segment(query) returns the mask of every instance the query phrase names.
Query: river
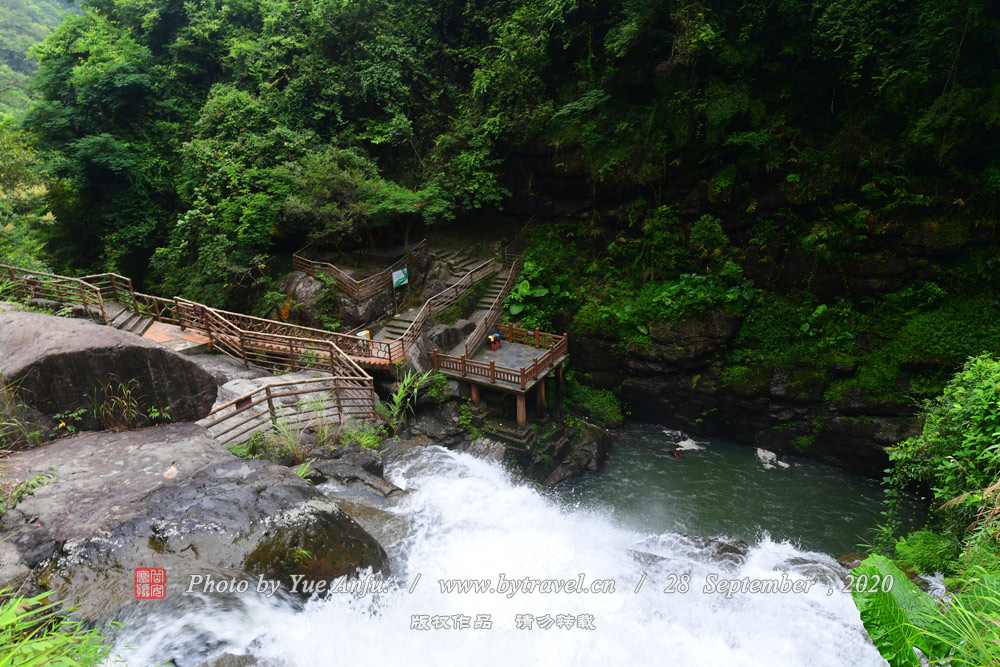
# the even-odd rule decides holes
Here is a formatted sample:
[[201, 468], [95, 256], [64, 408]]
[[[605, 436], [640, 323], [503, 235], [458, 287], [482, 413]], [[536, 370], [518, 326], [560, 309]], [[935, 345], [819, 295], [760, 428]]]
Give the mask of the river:
[[[116, 652], [130, 665], [160, 664], [167, 659], [186, 667], [223, 652], [251, 653], [265, 664], [546, 665], [885, 665], [867, 637], [832, 556], [851, 550], [878, 519], [878, 485], [827, 467], [803, 461], [761, 461], [753, 449], [716, 441], [697, 442], [659, 427], [635, 425], [622, 431], [603, 470], [549, 492], [513, 480], [500, 466], [435, 446], [415, 449], [389, 466], [385, 476], [408, 493], [390, 512], [400, 527], [385, 541], [395, 571], [390, 591], [373, 595], [333, 594], [304, 603], [279, 595], [187, 595], [128, 619], [116, 637]], [[680, 459], [659, 455], [635, 443], [661, 445], [679, 442], [685, 448]], [[482, 592], [443, 591], [450, 580], [481, 579]], [[733, 538], [719, 542], [689, 539], [680, 535], [739, 538], [750, 543], [744, 554]], [[751, 592], [761, 584], [784, 590]]]

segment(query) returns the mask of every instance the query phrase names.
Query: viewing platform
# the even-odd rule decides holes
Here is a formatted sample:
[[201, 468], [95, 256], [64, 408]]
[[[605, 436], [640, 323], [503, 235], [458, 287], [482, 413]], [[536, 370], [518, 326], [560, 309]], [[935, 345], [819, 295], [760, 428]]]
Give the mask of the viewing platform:
[[560, 407], [563, 390], [563, 364], [568, 358], [568, 339], [566, 334], [558, 335], [519, 328], [512, 325], [499, 325], [495, 330], [501, 337], [500, 348], [495, 350], [484, 349], [472, 357], [447, 355], [435, 350], [433, 355], [434, 369], [449, 377], [469, 383], [471, 397], [475, 404], [479, 402], [481, 388], [486, 387], [517, 395], [517, 424], [523, 427], [527, 422], [526, 397], [529, 391], [535, 390], [538, 415], [544, 414], [546, 409], [545, 378], [552, 372], [557, 372], [556, 405]]

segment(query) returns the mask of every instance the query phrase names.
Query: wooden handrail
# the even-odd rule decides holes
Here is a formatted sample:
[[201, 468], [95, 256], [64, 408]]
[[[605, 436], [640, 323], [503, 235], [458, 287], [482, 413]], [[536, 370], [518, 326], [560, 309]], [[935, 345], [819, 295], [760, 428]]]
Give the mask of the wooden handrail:
[[428, 253], [428, 244], [425, 238], [386, 269], [368, 277], [359, 280], [352, 277], [345, 271], [328, 262], [322, 262], [311, 259], [307, 255], [312, 253], [312, 246], [308, 245], [293, 254], [293, 265], [295, 269], [308, 274], [314, 277], [321, 272], [333, 278], [339, 288], [360, 303], [382, 292], [393, 289], [392, 272], [410, 264], [414, 255]]
[[89, 312], [92, 306], [100, 312], [102, 321], [107, 325], [108, 321], [103, 297], [100, 288], [81, 279], [63, 276], [6, 265], [0, 265], [0, 273], [6, 274], [14, 286], [15, 292], [26, 298], [42, 298], [66, 305], [80, 305]]
[[464, 376], [475, 376], [489, 379], [492, 384], [499, 381], [517, 385], [523, 390], [527, 383], [538, 376], [543, 369], [554, 364], [557, 359], [568, 351], [568, 334], [559, 335], [527, 330], [509, 325], [500, 328], [500, 332], [508, 342], [517, 342], [527, 339], [538, 342], [538, 347], [548, 348], [544, 354], [534, 359], [532, 365], [516, 369], [497, 365], [494, 361], [487, 362], [475, 361], [467, 353], [459, 357], [441, 354], [436, 349], [432, 356], [435, 370], [452, 370], [460, 373]]
[[[335, 413], [341, 424], [349, 417], [374, 418], [374, 388], [372, 379], [353, 376], [334, 376], [294, 381], [287, 381], [266, 384], [215, 408], [198, 423], [208, 430], [240, 417], [244, 418], [215, 433], [213, 437], [224, 443], [231, 442], [242, 436], [261, 428], [272, 428], [283, 415], [279, 415], [274, 400], [320, 393], [325, 397], [321, 405], [303, 404], [301, 399], [296, 402], [295, 417], [300, 417], [291, 424], [300, 424]], [[259, 412], [252, 409], [266, 403], [269, 409]]]

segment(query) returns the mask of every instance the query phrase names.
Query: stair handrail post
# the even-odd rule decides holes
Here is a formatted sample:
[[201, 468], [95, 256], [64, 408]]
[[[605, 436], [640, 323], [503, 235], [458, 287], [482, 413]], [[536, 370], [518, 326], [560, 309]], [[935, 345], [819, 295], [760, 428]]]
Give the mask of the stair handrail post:
[[266, 399], [268, 406], [270, 417], [271, 423], [276, 424], [277, 419], [272, 396], [271, 395], [271, 389], [270, 384], [265, 385], [265, 389]]
[[182, 311], [178, 297], [175, 296], [173, 299], [175, 306], [175, 310], [179, 326], [182, 332], [186, 330], [185, 318], [182, 315]]
[[439, 366], [439, 351], [436, 347], [433, 351], [433, 356], [434, 370], [438, 372]]
[[241, 356], [246, 368], [249, 368], [247, 350], [246, 352], [245, 333], [241, 327], [239, 330], [238, 328], [239, 338], [239, 343]]

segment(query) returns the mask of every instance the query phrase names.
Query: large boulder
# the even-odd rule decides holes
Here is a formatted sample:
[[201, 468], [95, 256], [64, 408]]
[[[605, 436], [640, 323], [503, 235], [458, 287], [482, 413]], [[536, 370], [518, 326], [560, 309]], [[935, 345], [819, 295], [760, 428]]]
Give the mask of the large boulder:
[[151, 412], [166, 412], [172, 421], [194, 421], [209, 414], [216, 397], [217, 387], [213, 376], [185, 357], [135, 335], [83, 320], [71, 319], [29, 312], [0, 312], [0, 374], [6, 384], [16, 386], [19, 401], [46, 416], [77, 411], [78, 428], [127, 427], [143, 424]]
[[167, 569], [167, 598], [185, 594], [196, 577], [279, 581], [281, 590], [291, 591], [292, 575], [301, 575], [308, 581], [330, 580], [368, 567], [387, 573], [388, 559], [382, 547], [331, 500], [287, 468], [263, 461], [237, 459], [194, 424], [176, 424], [137, 431], [78, 435], [8, 457], [3, 463], [15, 481], [44, 476], [48, 480], [3, 517], [0, 542], [14, 548], [15, 553], [0, 553], [0, 587], [17, 584], [28, 568], [38, 573], [38, 584], [78, 607], [84, 619], [106, 621], [134, 602], [133, 569], [141, 566]]

